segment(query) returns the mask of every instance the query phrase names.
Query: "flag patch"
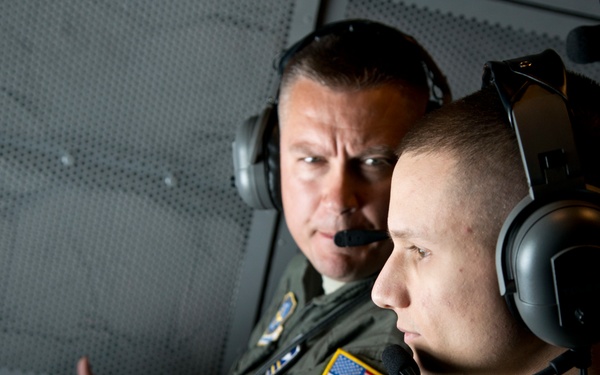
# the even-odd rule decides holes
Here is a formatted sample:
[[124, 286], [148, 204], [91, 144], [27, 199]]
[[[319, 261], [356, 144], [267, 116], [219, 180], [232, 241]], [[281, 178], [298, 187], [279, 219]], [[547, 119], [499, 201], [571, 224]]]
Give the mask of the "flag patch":
[[322, 375], [382, 375], [382, 374], [349, 353], [340, 348], [339, 348], [330, 361]]

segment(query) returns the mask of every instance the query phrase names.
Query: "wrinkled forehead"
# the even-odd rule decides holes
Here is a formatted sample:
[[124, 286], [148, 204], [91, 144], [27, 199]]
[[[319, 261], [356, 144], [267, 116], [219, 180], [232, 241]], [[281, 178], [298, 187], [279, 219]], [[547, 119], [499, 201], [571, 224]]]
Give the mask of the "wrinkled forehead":
[[325, 89], [340, 93], [350, 93], [348, 94], [363, 92], [384, 87], [389, 88], [399, 93], [401, 98], [412, 104], [411, 105], [412, 110], [417, 117], [421, 117], [425, 112], [429, 99], [429, 93], [420, 88], [399, 82], [386, 82], [365, 86], [361, 86], [351, 81], [333, 84], [330, 82], [326, 82], [307, 75], [297, 75], [289, 80], [284, 82], [280, 88], [277, 99], [278, 105], [278, 109], [280, 113], [286, 110], [290, 100], [291, 93], [299, 81], [307, 80]]

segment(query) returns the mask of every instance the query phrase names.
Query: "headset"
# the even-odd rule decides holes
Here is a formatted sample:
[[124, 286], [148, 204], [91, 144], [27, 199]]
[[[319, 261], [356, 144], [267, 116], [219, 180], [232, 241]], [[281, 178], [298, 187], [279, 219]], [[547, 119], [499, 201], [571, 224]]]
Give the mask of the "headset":
[[[232, 147], [236, 188], [246, 204], [255, 209], [281, 209], [280, 175], [279, 170], [279, 132], [277, 112], [277, 99], [270, 101], [266, 107], [258, 114], [247, 119], [237, 131]], [[430, 102], [428, 106], [428, 110], [436, 108], [451, 101], [451, 92], [446, 78], [428, 53], [416, 41], [412, 36], [403, 33], [398, 30], [374, 21], [355, 19], [357, 20], [346, 20], [328, 24], [307, 35], [284, 52], [278, 60], [276, 68], [280, 79], [289, 61], [307, 46], [328, 35], [341, 35], [346, 32], [376, 38], [383, 36], [398, 41], [399, 46], [390, 45], [389, 48], [409, 48], [417, 54], [417, 60], [421, 62], [428, 79], [430, 87]]]
[[554, 50], [547, 50], [539, 54], [506, 61], [489, 61], [484, 65], [483, 86], [494, 85], [506, 111], [510, 125], [516, 134], [529, 187], [529, 194], [510, 212], [501, 229], [496, 248], [496, 267], [500, 290], [514, 316], [521, 321], [539, 338], [553, 345], [573, 349], [585, 349], [600, 341], [600, 192], [585, 184], [572, 129], [572, 114], [567, 94], [567, 73], [560, 57]]

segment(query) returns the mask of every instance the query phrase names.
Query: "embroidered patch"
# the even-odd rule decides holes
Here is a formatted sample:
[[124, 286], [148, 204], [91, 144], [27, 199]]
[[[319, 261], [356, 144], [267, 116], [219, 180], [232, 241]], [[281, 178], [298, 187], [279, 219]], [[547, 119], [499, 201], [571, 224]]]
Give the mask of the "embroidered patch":
[[340, 348], [339, 348], [331, 359], [322, 375], [381, 375], [381, 373], [371, 367], [358, 359], [349, 353]]
[[282, 302], [277, 312], [262, 336], [257, 343], [258, 346], [264, 346], [270, 343], [278, 340], [283, 330], [283, 324], [293, 313], [296, 307], [297, 303], [295, 296], [293, 292], [288, 292], [284, 297]]
[[294, 360], [298, 355], [301, 351], [300, 345], [297, 345], [296, 347], [290, 350], [290, 352], [286, 353], [282, 357], [269, 367], [265, 373], [265, 375], [274, 375], [287, 366], [293, 363]]

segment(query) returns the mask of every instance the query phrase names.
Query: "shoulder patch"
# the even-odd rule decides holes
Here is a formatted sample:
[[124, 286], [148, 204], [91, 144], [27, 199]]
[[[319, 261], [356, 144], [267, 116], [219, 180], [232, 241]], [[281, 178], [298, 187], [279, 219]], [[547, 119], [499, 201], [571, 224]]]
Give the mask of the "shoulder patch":
[[323, 375], [382, 375], [381, 373], [371, 367], [349, 353], [340, 348], [335, 353], [323, 373]]
[[293, 292], [288, 292], [284, 297], [282, 302], [277, 312], [269, 324], [267, 328], [257, 343], [257, 346], [265, 346], [270, 343], [278, 340], [283, 330], [283, 324], [293, 313], [297, 305], [297, 301]]

